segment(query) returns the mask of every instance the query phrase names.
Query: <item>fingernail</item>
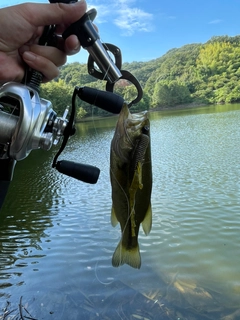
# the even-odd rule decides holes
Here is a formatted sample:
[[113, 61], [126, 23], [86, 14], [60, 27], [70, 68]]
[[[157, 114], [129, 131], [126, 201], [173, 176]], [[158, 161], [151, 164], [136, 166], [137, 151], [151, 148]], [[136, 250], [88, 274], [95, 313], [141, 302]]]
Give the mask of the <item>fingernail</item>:
[[73, 51], [75, 52], [78, 52], [80, 49], [80, 44], [78, 44], [74, 47]]
[[37, 56], [33, 53], [29, 51], [25, 51], [23, 54], [24, 61], [25, 60], [34, 61], [36, 57]]

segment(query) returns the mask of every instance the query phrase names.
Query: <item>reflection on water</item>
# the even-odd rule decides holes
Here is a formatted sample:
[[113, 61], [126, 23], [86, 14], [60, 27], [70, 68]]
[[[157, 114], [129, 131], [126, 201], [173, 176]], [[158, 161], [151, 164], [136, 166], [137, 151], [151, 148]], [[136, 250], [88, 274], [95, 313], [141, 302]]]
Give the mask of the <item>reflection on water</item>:
[[152, 199], [153, 213], [153, 228], [148, 238], [141, 231], [139, 236], [143, 266], [138, 270], [125, 266], [116, 269], [111, 266], [111, 256], [120, 238], [120, 229], [110, 225], [111, 191], [109, 180], [109, 150], [116, 117], [78, 124], [78, 133], [67, 147], [62, 158], [98, 166], [102, 170], [97, 185], [88, 185], [62, 175], [50, 168], [56, 150], [49, 152], [35, 151], [25, 160], [18, 163], [6, 202], [1, 212], [0, 237], [0, 316], [10, 310], [9, 319], [15, 319], [21, 310], [23, 316], [29, 312], [36, 319], [229, 319], [240, 319], [240, 275], [239, 269], [240, 257], [239, 231], [240, 227], [240, 202], [239, 198], [240, 156], [239, 140], [240, 105], [182, 110], [151, 113], [151, 129], [154, 182]]

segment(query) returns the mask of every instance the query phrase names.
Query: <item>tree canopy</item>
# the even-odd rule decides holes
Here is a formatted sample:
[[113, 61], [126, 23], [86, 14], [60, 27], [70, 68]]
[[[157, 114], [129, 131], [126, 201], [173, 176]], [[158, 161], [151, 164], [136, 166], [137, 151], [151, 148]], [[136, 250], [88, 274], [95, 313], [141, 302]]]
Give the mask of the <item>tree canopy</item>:
[[[139, 81], [143, 88], [144, 96], [141, 102], [131, 108], [136, 111], [157, 107], [172, 106], [193, 102], [210, 104], [215, 103], [228, 103], [240, 101], [240, 36], [231, 37], [227, 36], [220, 36], [212, 38], [204, 44], [199, 43], [186, 45], [180, 48], [173, 48], [160, 58], [146, 62], [138, 62], [124, 63], [121, 69], [130, 71]], [[75, 86], [87, 86], [105, 90], [105, 82], [97, 80], [88, 74], [86, 64], [75, 63], [67, 64], [61, 67], [59, 77], [52, 82], [42, 85], [41, 90], [41, 96], [49, 100], [53, 103], [53, 108], [58, 112], [63, 112], [67, 105], [71, 103], [71, 96]], [[126, 101], [132, 101], [136, 95], [135, 87], [127, 81], [121, 80], [115, 84], [115, 92], [123, 96]], [[106, 115], [105, 111], [95, 108], [81, 101], [78, 101], [78, 108], [77, 117], [80, 118], [91, 114]]]

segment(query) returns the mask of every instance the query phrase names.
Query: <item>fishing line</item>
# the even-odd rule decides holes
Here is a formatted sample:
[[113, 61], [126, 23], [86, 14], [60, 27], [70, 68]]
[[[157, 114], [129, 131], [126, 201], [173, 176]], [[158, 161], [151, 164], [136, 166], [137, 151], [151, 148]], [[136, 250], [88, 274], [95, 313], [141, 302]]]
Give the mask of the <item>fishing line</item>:
[[[115, 176], [111, 167], [110, 165], [110, 171], [112, 175], [119, 187], [122, 191], [126, 200], [127, 208], [127, 209], [129, 213], [128, 218], [121, 234], [119, 243], [121, 243], [123, 234], [125, 231], [127, 227], [129, 220], [134, 213], [134, 209], [130, 211], [130, 203], [128, 199], [128, 195], [126, 193], [123, 188], [117, 180], [116, 176]], [[95, 108], [93, 102], [92, 106], [91, 115], [91, 119], [95, 133], [98, 135], [98, 131], [94, 117], [94, 112]], [[112, 283], [114, 281], [108, 282], [101, 281], [97, 273], [97, 271], [99, 260], [98, 260], [95, 266], [95, 274], [96, 278], [101, 284], [108, 285]], [[125, 133], [133, 146], [133, 142], [131, 140], [127, 131], [126, 125], [125, 123], [124, 129]], [[104, 148], [105, 159], [106, 157], [106, 161], [109, 165], [109, 159], [110, 157], [108, 152], [108, 155], [106, 151]], [[106, 71], [103, 77], [103, 79], [107, 79], [107, 76], [110, 66], [109, 64], [109, 68]], [[122, 249], [120, 252], [120, 261], [122, 261]], [[104, 174], [109, 180], [110, 182], [110, 178], [109, 175]], [[98, 96], [98, 94], [95, 99], [96, 102], [96, 100]], [[110, 210], [110, 214], [109, 217], [111, 215], [111, 211]], [[111, 147], [111, 141], [110, 146], [109, 150]], [[114, 136], [114, 132], [113, 130], [113, 134]], [[117, 271], [120, 272], [120, 271], [121, 270]], [[110, 218], [109, 221], [110, 223]]]
[[[94, 116], [94, 110], [97, 108], [93, 105], [95, 104], [92, 105], [92, 110], [91, 115], [93, 126], [96, 134], [98, 135], [99, 133], [96, 126]], [[106, 80], [107, 79], [107, 75], [110, 68], [110, 63], [109, 66], [105, 73], [103, 77], [103, 80]], [[105, 151], [104, 149], [104, 151], [107, 161], [105, 162], [109, 163], [109, 155], [107, 155], [107, 153]], [[96, 102], [98, 95], [97, 93], [95, 100]], [[104, 42], [101, 38], [101, 42], [104, 43]], [[107, 45], [106, 46], [107, 48]]]
[[[122, 264], [122, 243], [123, 235], [125, 232], [129, 222], [129, 220], [131, 221], [133, 216], [135, 213], [135, 199], [132, 204], [127, 193], [118, 181], [113, 171], [113, 167], [112, 169], [110, 165], [110, 172], [113, 180], [114, 178], [117, 185], [118, 185], [124, 196], [125, 200], [124, 206], [126, 206], [128, 214], [126, 223], [121, 232], [121, 235], [119, 243], [117, 247], [118, 248], [119, 246], [120, 254], [120, 264]], [[92, 102], [91, 118], [94, 130], [98, 136], [98, 132], [96, 124], [94, 117], [94, 105], [97, 99], [98, 95], [99, 94], [97, 94], [93, 103]], [[127, 127], [127, 122], [128, 121], [124, 122], [124, 131], [128, 141], [133, 147], [133, 142], [128, 132]], [[110, 66], [110, 63], [109, 66], [105, 72], [103, 76], [103, 80], [106, 80]], [[98, 264], [97, 262], [95, 269], [96, 278], [101, 282], [101, 281], [97, 275], [97, 268]], [[105, 158], [107, 158], [107, 163], [109, 163], [109, 155], [107, 156], [106, 152], [104, 149]], [[119, 146], [117, 143], [117, 148], [119, 148]], [[105, 50], [108, 50], [107, 46]], [[121, 151], [121, 147], [119, 150]], [[131, 118], [131, 113], [130, 116]], [[109, 180], [109, 175], [108, 178]]]
[[[102, 284], [103, 285], [110, 285], [115, 281], [114, 277], [111, 281], [102, 281], [99, 276], [98, 273], [98, 269], [100, 269], [99, 262], [100, 262], [100, 258], [99, 258], [95, 265], [94, 272], [95, 270], [95, 276], [98, 282]], [[91, 119], [95, 133], [97, 134], [95, 135], [99, 135], [99, 134], [94, 116], [94, 110], [96, 110], [96, 108], [93, 102], [92, 106], [91, 115]], [[110, 140], [110, 145], [108, 153], [107, 152], [105, 149], [103, 150], [104, 156], [106, 160], [107, 165], [109, 166], [110, 158], [110, 154], [111, 142]], [[108, 171], [108, 175], [105, 171], [104, 174], [104, 176], [108, 179], [109, 183], [110, 181], [109, 171], [111, 171], [113, 175], [112, 169], [110, 166], [110, 170]], [[110, 64], [109, 67], [106, 71], [103, 77], [103, 81], [107, 79], [108, 70], [109, 72]], [[109, 216], [109, 224], [111, 224], [111, 207], [110, 205]], [[123, 192], [125, 193], [121, 186], [122, 185], [119, 185]], [[95, 102], [97, 100], [98, 94], [95, 98]], [[119, 270], [116, 272], [118, 273], [121, 271]], [[127, 201], [127, 195], [125, 194]], [[113, 130], [113, 135], [114, 133], [114, 128]], [[111, 194], [108, 195], [111, 197]]]
[[112, 280], [108, 282], [104, 282], [100, 280], [99, 275], [98, 277], [97, 272], [98, 264], [99, 260], [98, 260], [95, 265], [95, 270], [94, 268], [95, 274], [95, 276], [99, 283], [101, 283], [103, 285], [109, 285], [113, 283], [115, 279], [113, 277]]

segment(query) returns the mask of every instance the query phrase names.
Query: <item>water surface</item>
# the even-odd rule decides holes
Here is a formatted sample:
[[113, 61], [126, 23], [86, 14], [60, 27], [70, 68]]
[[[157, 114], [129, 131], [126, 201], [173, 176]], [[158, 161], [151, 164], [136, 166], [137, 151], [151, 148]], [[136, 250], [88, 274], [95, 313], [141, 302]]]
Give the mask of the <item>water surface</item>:
[[154, 182], [152, 195], [153, 225], [150, 235], [146, 237], [141, 230], [139, 238], [143, 265], [139, 271], [126, 266], [114, 269], [111, 265], [111, 257], [120, 238], [120, 229], [112, 227], [110, 223], [111, 201], [111, 187], [109, 181], [109, 148], [117, 118], [112, 118], [79, 124], [77, 135], [72, 138], [61, 158], [98, 166], [102, 170], [97, 185], [89, 185], [62, 175], [51, 168], [51, 163], [56, 150], [48, 152], [38, 151], [32, 152], [28, 158], [18, 163], [10, 189], [0, 216], [0, 319], [3, 312], [12, 311], [9, 320], [20, 315], [19, 303], [23, 313], [30, 312], [31, 316], [38, 319], [220, 319], [230, 315], [234, 319], [240, 319], [240, 246], [239, 241], [240, 219], [240, 202], [239, 198], [240, 180], [240, 129], [240, 105], [230, 105], [174, 111], [151, 112], [151, 133]]

